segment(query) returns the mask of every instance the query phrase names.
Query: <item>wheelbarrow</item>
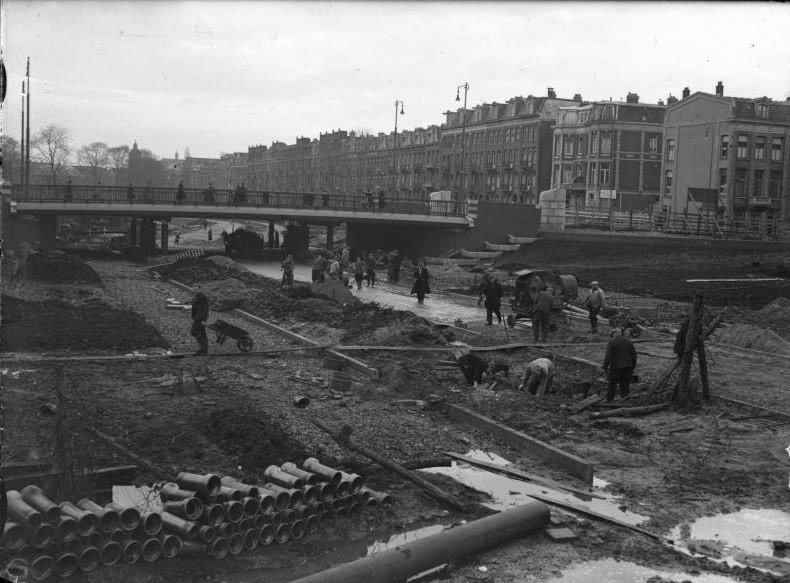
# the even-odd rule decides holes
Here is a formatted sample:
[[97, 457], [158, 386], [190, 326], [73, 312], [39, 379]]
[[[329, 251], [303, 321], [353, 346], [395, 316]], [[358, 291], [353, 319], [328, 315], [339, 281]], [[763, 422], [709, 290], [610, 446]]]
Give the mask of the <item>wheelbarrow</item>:
[[217, 334], [216, 342], [221, 345], [229, 338], [236, 340], [238, 348], [242, 352], [249, 352], [253, 346], [253, 341], [249, 336], [248, 332], [223, 320], [218, 319], [213, 323], [206, 326]]
[[637, 338], [641, 335], [644, 322], [640, 317], [632, 313], [630, 308], [621, 308], [618, 310], [614, 310], [609, 319], [609, 325], [611, 329], [620, 328], [624, 334], [627, 332], [630, 337]]

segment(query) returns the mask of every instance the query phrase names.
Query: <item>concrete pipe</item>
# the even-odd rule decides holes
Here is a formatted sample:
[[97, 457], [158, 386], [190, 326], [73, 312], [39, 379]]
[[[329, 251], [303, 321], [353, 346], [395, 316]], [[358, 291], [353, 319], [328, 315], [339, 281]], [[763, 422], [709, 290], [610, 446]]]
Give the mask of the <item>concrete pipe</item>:
[[253, 528], [257, 528], [259, 531], [266, 524], [268, 524], [268, 517], [262, 514], [259, 514], [253, 518], [252, 521]]
[[274, 540], [275, 534], [275, 528], [272, 524], [268, 524], [263, 526], [259, 529], [259, 546], [268, 546], [272, 544]]
[[191, 521], [195, 521], [199, 519], [203, 512], [203, 503], [197, 498], [188, 498], [190, 499], [168, 501], [163, 503], [163, 510], [177, 516]]
[[256, 497], [246, 497], [242, 499], [243, 513], [245, 517], [250, 518], [255, 517], [260, 511], [261, 506], [260, 499]]
[[357, 500], [352, 500], [349, 506], [348, 507], [348, 512], [351, 514], [357, 512], [362, 506], [362, 504]]
[[228, 521], [217, 526], [215, 530], [218, 537], [228, 538], [235, 530], [234, 525]]
[[310, 400], [307, 396], [299, 395], [293, 398], [293, 406], [297, 408], [302, 409], [306, 408], [310, 404]]
[[61, 577], [68, 577], [76, 573], [79, 568], [79, 565], [77, 556], [71, 553], [65, 552], [60, 552], [53, 556], [54, 566], [54, 572]]
[[212, 526], [204, 525], [198, 527], [198, 532], [197, 539], [202, 541], [208, 543], [212, 541], [216, 538], [216, 529]]
[[109, 566], [116, 564], [121, 558], [122, 550], [120, 544], [114, 541], [109, 541], [102, 544], [100, 548], [100, 560], [102, 565]]
[[142, 546], [139, 541], [132, 539], [127, 539], [121, 543], [121, 558], [125, 564], [134, 564], [138, 562], [142, 555]]
[[243, 517], [244, 512], [242, 503], [238, 501], [230, 501], [223, 504], [225, 511], [226, 520], [232, 523], [236, 523], [240, 521]]
[[161, 541], [157, 538], [148, 538], [142, 542], [141, 548], [142, 552], [142, 557], [145, 562], [153, 562], [159, 559], [162, 554], [162, 548]]
[[288, 508], [282, 512], [283, 522], [286, 523], [290, 523], [300, 518], [300, 513], [296, 510], [292, 508]]
[[260, 488], [258, 497], [259, 503], [259, 514], [268, 514], [275, 510], [276, 502], [276, 494], [267, 490]]
[[19, 491], [22, 498], [27, 504], [39, 512], [47, 522], [56, 522], [60, 516], [61, 512], [57, 504], [44, 495], [43, 491], [37, 486], [33, 485], [29, 485]]
[[17, 549], [15, 555], [21, 558], [26, 560], [30, 563], [35, 556], [42, 554], [40, 550], [30, 545], [25, 544], [21, 548]]
[[301, 505], [294, 506], [293, 509], [297, 514], [299, 519], [304, 519], [310, 515], [314, 513], [312, 507], [304, 504], [299, 504]]
[[110, 533], [116, 530], [120, 527], [120, 516], [118, 512], [101, 506], [88, 499], [84, 498], [77, 501], [77, 506], [82, 509], [96, 514], [99, 518], [98, 529], [104, 533]]
[[229, 544], [228, 539], [220, 537], [213, 540], [208, 546], [208, 554], [212, 557], [216, 559], [222, 559], [226, 557], [229, 551]]
[[239, 490], [242, 494], [242, 496], [255, 497], [260, 496], [259, 488], [256, 486], [243, 483], [228, 476], [221, 477], [222, 486], [232, 489]]
[[57, 551], [57, 550], [61, 550], [72, 553], [78, 556], [82, 549], [90, 545], [84, 545], [80, 539], [74, 538], [70, 540], [63, 542], [57, 542], [53, 543], [54, 549], [50, 548], [53, 553]]
[[198, 494], [196, 491], [192, 490], [183, 489], [178, 486], [178, 484], [172, 483], [165, 483], [161, 488], [159, 492], [162, 501], [179, 500], [192, 498], [196, 498]]
[[358, 495], [358, 499], [361, 504], [366, 505], [368, 505], [367, 504], [371, 497], [369, 491], [365, 491], [364, 489], [360, 490], [360, 491]]
[[286, 462], [279, 467], [282, 471], [302, 479], [307, 484], [311, 484], [315, 485], [320, 483], [320, 479], [317, 475], [302, 469], [290, 462]]
[[166, 558], [173, 558], [181, 552], [182, 540], [180, 537], [173, 535], [167, 534], [161, 537], [162, 555]]
[[390, 494], [376, 491], [366, 487], [362, 487], [362, 491], [370, 497], [370, 498], [375, 499], [377, 504], [385, 505], [389, 505], [393, 502], [392, 498]]
[[[281, 511], [288, 507], [292, 506], [294, 504], [298, 504], [303, 498], [302, 490], [291, 489], [272, 483], [267, 482], [263, 485], [265, 489], [275, 492], [278, 496], [276, 509]], [[283, 505], [282, 500], [278, 497], [283, 493], [287, 495], [287, 504]]]
[[347, 517], [348, 513], [348, 506], [344, 505], [339, 505], [338, 507], [334, 509], [335, 516], [339, 518]]
[[183, 519], [168, 512], [164, 511], [161, 514], [163, 525], [165, 530], [182, 537], [186, 539], [193, 539], [197, 537], [199, 526], [194, 522]]
[[195, 541], [183, 541], [181, 547], [180, 554], [186, 556], [199, 556], [204, 555], [208, 553], [208, 547], [206, 543]]
[[332, 521], [335, 517], [334, 512], [331, 510], [322, 510], [318, 515], [319, 520], [322, 522], [328, 522]]
[[418, 574], [443, 564], [457, 561], [543, 528], [548, 524], [550, 516], [549, 508], [541, 502], [533, 501], [516, 508], [480, 519], [394, 548], [299, 579], [293, 583], [346, 583], [350, 581], [362, 581], [380, 583], [398, 583]]
[[156, 537], [162, 529], [162, 520], [161, 515], [157, 512], [142, 512], [140, 522], [137, 528], [134, 532], [141, 538], [145, 538]]
[[107, 503], [104, 508], [115, 511], [119, 516], [121, 530], [129, 531], [133, 531], [138, 525], [141, 519], [140, 511], [133, 507], [127, 507], [121, 506], [115, 503]]
[[252, 520], [244, 518], [234, 525], [234, 532], [238, 532], [245, 533], [248, 529], [252, 528]]
[[30, 567], [30, 566], [27, 560], [18, 557], [10, 560], [5, 567], [5, 572], [9, 578], [4, 581], [10, 580], [15, 581], [24, 581], [27, 577]]
[[342, 476], [342, 481], [350, 482], [350, 491], [353, 495], [359, 492], [363, 486], [363, 478], [356, 474], [341, 472]]
[[278, 544], [284, 544], [289, 540], [290, 536], [290, 525], [283, 523], [275, 527], [274, 542]]
[[204, 523], [215, 527], [221, 524], [225, 518], [225, 507], [221, 504], [208, 504], [204, 505], [203, 512], [201, 516], [201, 521]]
[[282, 512], [277, 511], [272, 513], [269, 517], [271, 525], [278, 526], [283, 523], [283, 517]]
[[302, 489], [303, 496], [303, 500], [305, 504], [311, 504], [315, 502], [319, 497], [320, 491], [318, 487], [314, 485], [306, 484]]
[[131, 537], [131, 532], [120, 528], [107, 535], [108, 540], [114, 541], [119, 543], [119, 544], [123, 542]]
[[79, 569], [83, 572], [89, 572], [95, 570], [101, 563], [101, 554], [100, 550], [94, 547], [84, 547], [77, 556]]
[[56, 536], [56, 530], [51, 524], [43, 523], [35, 529], [28, 530], [28, 542], [36, 548], [44, 548], [54, 541]]
[[104, 541], [104, 536], [98, 532], [94, 532], [80, 539], [84, 547], [92, 546], [100, 549]]
[[64, 501], [59, 504], [62, 513], [72, 518], [77, 521], [77, 531], [80, 536], [86, 536], [95, 531], [98, 527], [99, 520], [97, 515], [91, 512], [82, 509], [70, 502]]
[[260, 493], [274, 498], [274, 506], [273, 510], [282, 510], [291, 505], [291, 498], [289, 492], [289, 490], [273, 484], [265, 484], [260, 490]]
[[344, 498], [350, 495], [351, 491], [351, 481], [342, 481], [335, 484], [335, 498]]
[[306, 531], [305, 522], [300, 519], [296, 520], [289, 525], [290, 531], [290, 540], [300, 540], [305, 535]]
[[9, 490], [7, 493], [7, 498], [8, 516], [12, 518], [18, 523], [22, 525], [29, 530], [34, 530], [38, 528], [42, 525], [43, 519], [41, 513], [25, 502], [19, 492], [15, 490]]
[[42, 581], [50, 577], [54, 570], [54, 559], [50, 556], [41, 554], [33, 557], [28, 561], [29, 565], [29, 574], [33, 581]]
[[53, 525], [55, 529], [55, 539], [61, 542], [67, 542], [74, 539], [78, 533], [78, 522], [72, 517], [65, 515], [60, 515], [56, 521], [54, 521]]
[[235, 532], [227, 539], [228, 543], [228, 552], [232, 555], [237, 555], [243, 550], [244, 546], [244, 534], [237, 532]]
[[184, 489], [189, 490], [194, 490], [203, 495], [212, 496], [218, 495], [222, 486], [220, 476], [212, 474], [201, 475], [187, 472], [182, 472], [177, 475], [176, 480], [177, 484]]
[[305, 529], [308, 534], [312, 534], [318, 530], [320, 523], [319, 517], [315, 515], [311, 515], [304, 519]]
[[319, 476], [324, 479], [336, 484], [342, 480], [342, 472], [322, 464], [315, 458], [310, 457], [305, 460], [302, 465], [303, 469]]
[[18, 523], [11, 521], [5, 523], [2, 540], [4, 547], [9, 550], [13, 550], [21, 548], [25, 543], [26, 529]]
[[251, 528], [244, 532], [244, 548], [248, 550], [253, 550], [259, 545], [259, 541], [260, 531], [254, 528]]
[[319, 497], [321, 501], [326, 500], [334, 497], [336, 493], [336, 485], [332, 482], [320, 482], [318, 485], [320, 492]]
[[232, 488], [226, 486], [222, 486], [220, 490], [219, 498], [224, 502], [233, 501], [240, 501], [244, 498], [244, 493], [240, 490]]
[[264, 476], [270, 481], [285, 488], [294, 489], [300, 489], [304, 487], [304, 480], [283, 471], [277, 466], [271, 465], [264, 470]]

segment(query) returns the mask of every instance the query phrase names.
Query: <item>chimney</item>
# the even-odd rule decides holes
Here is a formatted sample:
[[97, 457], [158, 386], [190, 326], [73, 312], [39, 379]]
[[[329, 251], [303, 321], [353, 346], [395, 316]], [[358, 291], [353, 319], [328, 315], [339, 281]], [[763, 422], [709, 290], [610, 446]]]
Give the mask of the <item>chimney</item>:
[[581, 94], [577, 93], [573, 95], [573, 101], [581, 103], [583, 100]]
[[556, 94], [554, 88], [549, 87], [548, 90], [548, 98], [552, 98], [552, 99], [556, 98]]
[[667, 99], [667, 105], [671, 105], [677, 102], [679, 100], [674, 95], [670, 94]]
[[627, 95], [626, 102], [629, 103], [638, 103], [639, 101], [639, 95], [635, 93], [629, 92]]
[[664, 101], [660, 99], [658, 101], [658, 105], [664, 106], [662, 105], [664, 105]]
[[689, 87], [685, 87], [683, 90], [682, 94], [682, 98], [684, 99], [689, 97], [690, 95], [690, 91]]
[[716, 95], [719, 96], [723, 96], [724, 91], [724, 87], [722, 81], [718, 81], [718, 83], [716, 87]]

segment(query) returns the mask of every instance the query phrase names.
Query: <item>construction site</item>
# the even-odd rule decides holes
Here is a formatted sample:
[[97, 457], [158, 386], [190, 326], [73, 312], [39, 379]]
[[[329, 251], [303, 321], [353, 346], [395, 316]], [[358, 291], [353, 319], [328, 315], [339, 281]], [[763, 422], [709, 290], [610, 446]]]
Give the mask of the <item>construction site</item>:
[[[372, 301], [372, 288], [326, 292], [326, 285], [300, 281], [283, 288], [275, 251], [260, 268], [225, 257], [222, 242], [189, 241], [169, 255], [134, 258], [98, 244], [26, 255], [2, 280], [2, 472], [9, 506], [0, 552], [4, 578], [21, 582], [58, 579], [89, 582], [491, 582], [492, 583], [652, 582], [790, 582], [790, 264], [787, 247], [746, 241], [730, 246], [665, 244], [629, 235], [542, 239], [491, 260], [426, 258], [431, 290], [422, 308], [412, 294], [412, 273], [404, 269], [397, 283], [380, 266], [376, 298], [389, 295], [407, 310]], [[545, 342], [535, 342], [530, 319], [511, 299], [520, 296], [520, 273], [559, 282], [559, 301]], [[607, 380], [601, 369], [612, 329], [625, 330], [639, 355], [629, 396], [606, 402]], [[190, 303], [200, 288], [209, 297], [208, 354], [195, 354], [197, 343], [190, 333]], [[477, 298], [484, 272], [495, 275], [503, 285], [502, 322], [489, 325]], [[536, 395], [519, 389], [528, 363], [549, 357], [556, 367], [552, 390]], [[463, 353], [506, 364], [507, 374], [487, 375], [472, 389], [456, 362]], [[597, 280], [607, 296], [597, 333], [591, 333], [584, 301]], [[306, 272], [312, 258], [296, 258]]]

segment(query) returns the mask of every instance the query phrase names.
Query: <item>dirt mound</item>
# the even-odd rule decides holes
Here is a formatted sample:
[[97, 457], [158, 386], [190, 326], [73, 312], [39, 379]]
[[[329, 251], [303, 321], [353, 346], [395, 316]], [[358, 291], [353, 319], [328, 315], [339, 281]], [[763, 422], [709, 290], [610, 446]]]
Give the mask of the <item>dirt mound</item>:
[[169, 347], [167, 342], [140, 314], [127, 310], [120, 310], [98, 301], [85, 303], [78, 306], [65, 301], [53, 300], [30, 302], [9, 296], [2, 295], [3, 323], [0, 334], [2, 351], [27, 351], [36, 352], [54, 350], [104, 350], [118, 352], [153, 347]]
[[211, 261], [197, 258], [184, 258], [172, 264], [162, 266], [157, 268], [158, 273], [165, 279], [174, 279], [186, 284], [191, 285], [197, 282], [209, 281], [225, 279], [228, 271], [223, 267]]
[[340, 304], [355, 303], [359, 301], [340, 280], [329, 278], [321, 283], [315, 283], [311, 286], [311, 290], [314, 295], [324, 297], [335, 301]]
[[214, 255], [206, 257], [206, 261], [209, 261], [226, 269], [233, 272], [249, 272], [249, 269], [230, 258], [222, 255]]
[[250, 298], [259, 292], [259, 290], [249, 288], [242, 282], [234, 278], [230, 278], [222, 280], [209, 282], [202, 285], [204, 291], [209, 298], [213, 309], [223, 312], [232, 310], [241, 307]]
[[54, 284], [70, 284], [97, 285], [101, 284], [101, 279], [95, 270], [76, 257], [57, 251], [31, 254], [27, 259], [22, 270], [22, 277], [25, 279]]
[[717, 333], [717, 340], [721, 343], [734, 345], [756, 350], [790, 355], [790, 343], [772, 331], [762, 328], [740, 324], [737, 324], [723, 329]]

